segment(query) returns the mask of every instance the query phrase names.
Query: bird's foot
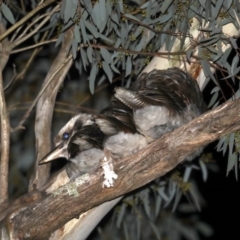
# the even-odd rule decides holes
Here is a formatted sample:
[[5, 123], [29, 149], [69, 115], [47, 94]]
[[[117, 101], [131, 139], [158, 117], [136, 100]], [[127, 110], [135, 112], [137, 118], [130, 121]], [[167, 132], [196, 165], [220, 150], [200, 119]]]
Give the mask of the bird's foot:
[[107, 188], [115, 186], [114, 185], [114, 180], [118, 178], [118, 175], [114, 172], [112, 160], [111, 156], [107, 153], [106, 152], [105, 156], [102, 161], [101, 165], [103, 169], [104, 180], [102, 184], [102, 188], [107, 187]]

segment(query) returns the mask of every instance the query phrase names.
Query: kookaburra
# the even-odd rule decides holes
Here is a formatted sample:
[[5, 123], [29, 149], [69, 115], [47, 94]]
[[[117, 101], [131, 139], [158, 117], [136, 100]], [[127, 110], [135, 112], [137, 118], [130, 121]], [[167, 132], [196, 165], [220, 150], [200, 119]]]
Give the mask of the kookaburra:
[[[202, 94], [198, 86], [197, 82], [193, 79], [188, 74], [177, 68], [173, 68], [165, 70], [154, 70], [148, 73], [143, 73], [136, 81], [130, 89], [122, 88], [117, 88], [110, 106], [97, 115], [93, 115], [81, 113], [71, 119], [59, 132], [55, 138], [55, 148], [45, 157], [40, 162], [40, 164], [48, 162], [61, 157], [66, 158], [70, 162], [67, 167], [68, 176], [72, 179], [85, 173], [90, 173], [96, 170], [99, 166], [101, 160], [108, 154], [113, 158], [121, 158], [136, 152], [147, 146], [147, 144], [158, 138], [162, 135], [175, 129], [197, 117], [206, 110], [206, 106], [203, 100]], [[188, 160], [192, 159], [202, 151], [200, 149], [198, 152], [191, 155]]]

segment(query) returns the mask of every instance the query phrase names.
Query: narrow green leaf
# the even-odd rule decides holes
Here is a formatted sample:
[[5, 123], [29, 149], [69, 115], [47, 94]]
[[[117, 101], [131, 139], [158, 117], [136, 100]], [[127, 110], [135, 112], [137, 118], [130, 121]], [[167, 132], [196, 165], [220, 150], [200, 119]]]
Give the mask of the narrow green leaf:
[[98, 79], [97, 86], [99, 86], [106, 80], [106, 76], [104, 73], [99, 80]]
[[5, 5], [3, 2], [0, 4], [1, 8], [1, 11], [6, 19], [12, 24], [15, 24], [15, 20], [13, 15], [11, 11], [8, 7], [9, 6]]
[[212, 97], [208, 105], [208, 108], [212, 107], [215, 103], [219, 95], [219, 92], [215, 92]]
[[78, 52], [77, 47], [78, 49], [78, 44], [75, 40], [74, 38], [72, 41], [72, 50], [73, 58], [75, 59], [77, 55], [77, 50]]
[[131, 239], [129, 237], [129, 231], [126, 223], [124, 221], [123, 223], [124, 235], [126, 240], [127, 240]]
[[81, 47], [80, 50], [81, 57], [83, 66], [84, 66], [85, 72], [86, 70], [86, 68], [88, 64], [87, 55], [85, 50]]
[[150, 213], [149, 198], [149, 194], [146, 194], [143, 199], [143, 203], [144, 209], [146, 213], [149, 218], [151, 217]]
[[187, 166], [185, 169], [183, 178], [183, 182], [188, 182], [189, 180], [189, 179], [192, 169], [191, 167]]
[[194, 203], [195, 203], [195, 205], [200, 212], [201, 208], [199, 201], [200, 200], [199, 197], [199, 193], [198, 193], [195, 185], [193, 184], [192, 183], [190, 190], [189, 188], [189, 192], [192, 198]]
[[203, 180], [205, 183], [207, 181], [208, 173], [207, 168], [204, 162], [200, 160], [199, 159], [199, 164], [202, 172]]
[[83, 37], [83, 41], [85, 45], [88, 41], [88, 38], [86, 32], [84, 21], [80, 21], [81, 32]]
[[170, 0], [167, 0], [169, 1], [163, 1], [161, 5], [160, 12], [165, 13], [166, 11], [172, 3], [174, 1]]
[[73, 11], [72, 2], [71, 0], [66, 0], [66, 3], [64, 13], [64, 23], [67, 23], [70, 19], [72, 15], [72, 9]]
[[99, 0], [99, 8], [100, 12], [99, 13], [101, 21], [100, 27], [99, 29], [101, 33], [104, 29], [105, 29], [108, 17], [108, 14], [106, 10], [106, 5], [105, 0]]
[[169, 197], [166, 195], [165, 190], [165, 186], [162, 186], [158, 188], [158, 192], [162, 199], [166, 201], [167, 203], [169, 201]]
[[213, 80], [216, 85], [219, 85], [211, 70], [209, 62], [205, 61], [207, 60], [202, 60], [199, 62], [201, 62], [204, 72], [204, 73], [207, 78], [208, 76]]
[[235, 137], [235, 133], [231, 133], [229, 137], [229, 156], [233, 154], [234, 150], [234, 143]]
[[120, 74], [120, 71], [115, 67], [113, 62], [111, 62], [111, 69], [115, 72], [119, 74]]
[[92, 63], [92, 60], [93, 50], [91, 46], [90, 45], [87, 49], [87, 56], [89, 60], [90, 63]]
[[152, 229], [157, 239], [160, 240], [161, 238], [159, 230], [155, 224], [151, 222], [149, 222]]
[[182, 192], [178, 189], [176, 193], [174, 202], [172, 211], [174, 212], [176, 210], [182, 196]]
[[55, 48], [56, 47], [62, 42], [63, 38], [63, 33], [61, 33], [58, 38], [55, 44]]
[[97, 29], [94, 25], [89, 23], [88, 21], [84, 21], [84, 24], [86, 28], [90, 31], [95, 38], [98, 38], [99, 37], [99, 33]]
[[111, 61], [111, 56], [108, 51], [104, 48], [100, 48], [100, 52], [102, 57], [103, 57], [104, 61], [109, 64]]
[[155, 201], [155, 217], [157, 217], [158, 216], [161, 209], [162, 199], [158, 194]]
[[127, 57], [126, 66], [126, 70], [125, 77], [126, 77], [131, 74], [132, 68], [132, 61], [130, 56]]
[[77, 43], [80, 43], [81, 41], [80, 33], [79, 26], [78, 25], [74, 25], [74, 37]]
[[238, 40], [231, 37], [229, 37], [229, 39], [233, 48], [236, 49], [238, 49], [237, 41]]
[[95, 63], [92, 68], [90, 73], [89, 82], [89, 86], [91, 94], [95, 93], [94, 92], [95, 86], [95, 81], [97, 74], [97, 69], [98, 71], [97, 66], [97, 64]]
[[113, 75], [111, 68], [110, 69], [109, 64], [104, 61], [103, 60], [102, 64], [104, 72], [107, 74], [108, 78], [110, 83], [112, 83], [112, 79]]
[[229, 1], [225, 1], [224, 0], [223, 5], [226, 11], [227, 13], [227, 10], [231, 7], [232, 3], [232, 0], [227, 0]]

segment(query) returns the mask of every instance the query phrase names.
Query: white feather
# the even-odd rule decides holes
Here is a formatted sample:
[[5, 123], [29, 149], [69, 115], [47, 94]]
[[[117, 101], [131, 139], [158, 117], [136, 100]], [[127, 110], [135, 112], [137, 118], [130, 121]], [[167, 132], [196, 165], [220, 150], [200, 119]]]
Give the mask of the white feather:
[[119, 133], [113, 136], [109, 137], [106, 141], [104, 145], [104, 147], [106, 150], [111, 152], [114, 158], [123, 157], [133, 154], [147, 146], [147, 141], [145, 137], [139, 134], [133, 134], [121, 132], [119, 132]]

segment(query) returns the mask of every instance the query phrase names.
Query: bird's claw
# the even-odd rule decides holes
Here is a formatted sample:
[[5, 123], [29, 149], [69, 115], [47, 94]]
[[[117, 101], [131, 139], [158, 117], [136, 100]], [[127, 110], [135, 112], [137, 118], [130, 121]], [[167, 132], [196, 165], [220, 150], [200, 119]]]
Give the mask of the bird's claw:
[[114, 180], [118, 178], [118, 175], [114, 172], [113, 167], [111, 156], [110, 158], [107, 158], [106, 155], [102, 161], [102, 165], [101, 163], [103, 170], [104, 180], [102, 184], [102, 188], [106, 187], [109, 188], [114, 186]]

